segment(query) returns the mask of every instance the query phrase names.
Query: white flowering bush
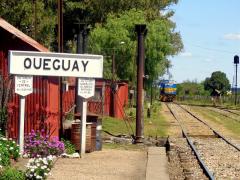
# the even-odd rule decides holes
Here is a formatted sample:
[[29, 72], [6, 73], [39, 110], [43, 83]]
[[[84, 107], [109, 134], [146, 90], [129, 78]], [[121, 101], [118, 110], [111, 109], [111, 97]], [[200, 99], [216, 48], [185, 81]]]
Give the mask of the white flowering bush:
[[0, 167], [5, 166], [9, 166], [10, 164], [10, 159], [18, 160], [16, 159], [18, 159], [20, 155], [19, 154], [19, 146], [11, 139], [7, 139], [4, 137], [0, 137]]
[[49, 155], [49, 156], [41, 158], [42, 157], [36, 158], [34, 158], [30, 159], [27, 165], [26, 175], [26, 179], [32, 180], [39, 179], [46, 179], [47, 177], [50, 173], [50, 171], [53, 165], [53, 161], [55, 157], [51, 155]]

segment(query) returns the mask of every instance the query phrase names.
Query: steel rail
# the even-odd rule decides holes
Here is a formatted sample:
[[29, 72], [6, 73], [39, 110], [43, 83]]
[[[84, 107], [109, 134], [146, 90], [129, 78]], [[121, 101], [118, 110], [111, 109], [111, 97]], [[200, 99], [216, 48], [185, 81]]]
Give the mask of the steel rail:
[[218, 132], [211, 127], [211, 126], [201, 119], [188, 110], [177, 103], [173, 103], [175, 104], [182, 108], [183, 109], [196, 119], [204, 124], [213, 131], [215, 135], [216, 135], [220, 138], [221, 138], [227, 143], [239, 151], [240, 151], [240, 148], [231, 142]]
[[228, 109], [215, 107], [215, 108], [223, 111], [228, 112], [232, 114], [237, 115], [239, 116], [240, 114], [232, 111]]
[[[209, 108], [209, 107], [206, 108], [213, 112], [218, 113], [223, 116], [233, 120], [237, 122], [240, 122], [240, 120], [234, 118], [227, 115], [222, 112], [218, 112], [213, 109], [211, 109], [212, 107]], [[235, 115], [240, 115], [240, 114], [235, 113], [231, 111], [224, 109], [217, 108], [215, 107], [217, 110], [223, 111], [234, 114]]]
[[196, 148], [193, 144], [190, 139], [187, 135], [187, 134], [184, 129], [178, 118], [177, 118], [175, 114], [171, 109], [168, 104], [167, 102], [166, 105], [169, 110], [175, 119], [178, 121], [179, 125], [180, 126], [182, 131], [183, 137], [185, 137], [190, 147], [193, 151], [198, 160], [201, 167], [205, 173], [205, 174], [210, 180], [214, 180], [215, 178], [211, 172], [209, 170], [202, 159], [201, 158]]

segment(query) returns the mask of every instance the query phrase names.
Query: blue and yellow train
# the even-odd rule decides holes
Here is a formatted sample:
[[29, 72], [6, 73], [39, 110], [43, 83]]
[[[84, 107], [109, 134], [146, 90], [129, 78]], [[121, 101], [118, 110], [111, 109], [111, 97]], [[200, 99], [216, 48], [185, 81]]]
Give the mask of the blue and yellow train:
[[168, 102], [172, 102], [176, 97], [176, 83], [174, 81], [168, 80], [163, 80], [161, 81], [160, 82], [160, 101]]

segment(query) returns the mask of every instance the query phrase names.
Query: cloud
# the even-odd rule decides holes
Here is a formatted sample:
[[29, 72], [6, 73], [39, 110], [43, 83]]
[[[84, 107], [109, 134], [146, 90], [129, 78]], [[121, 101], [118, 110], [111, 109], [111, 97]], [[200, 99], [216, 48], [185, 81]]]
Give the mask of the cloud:
[[240, 40], [240, 33], [228, 33], [230, 34], [226, 34], [224, 35], [224, 39], [229, 40]]
[[206, 62], [212, 62], [214, 60], [211, 58], [207, 58], [203, 60]]
[[179, 56], [186, 57], [192, 57], [192, 53], [190, 52], [183, 52], [179, 54], [181, 55]]

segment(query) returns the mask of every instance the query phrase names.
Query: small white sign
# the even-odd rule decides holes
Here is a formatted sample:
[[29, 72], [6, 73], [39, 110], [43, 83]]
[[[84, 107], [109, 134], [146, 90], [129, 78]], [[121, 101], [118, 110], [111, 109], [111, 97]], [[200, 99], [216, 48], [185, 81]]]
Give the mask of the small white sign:
[[52, 76], [76, 77], [102, 78], [103, 74], [103, 56], [99, 55], [81, 54], [57, 53], [43, 52], [21, 51], [9, 51], [9, 70], [10, 74], [23, 75], [29, 75]]
[[85, 78], [78, 78], [78, 95], [86, 99], [91, 97], [94, 96], [95, 88], [95, 79]]
[[31, 76], [15, 76], [15, 93], [21, 95], [21, 96], [25, 96], [32, 93], [33, 91], [33, 77]]

